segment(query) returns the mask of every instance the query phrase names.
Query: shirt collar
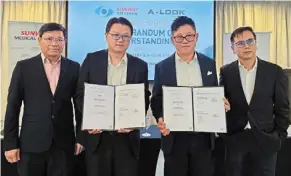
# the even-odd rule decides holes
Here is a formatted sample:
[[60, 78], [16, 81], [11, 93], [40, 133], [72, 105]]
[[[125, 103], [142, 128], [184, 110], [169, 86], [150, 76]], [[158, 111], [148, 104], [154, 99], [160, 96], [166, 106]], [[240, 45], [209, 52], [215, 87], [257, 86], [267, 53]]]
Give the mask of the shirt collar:
[[[186, 63], [177, 53], [176, 51], [175, 53], [175, 57], [177, 61]], [[190, 61], [191, 64], [193, 61], [197, 61], [197, 53], [195, 52], [193, 60]]]
[[[48, 60], [48, 58], [47, 60], [43, 53], [41, 53], [42, 62], [45, 63], [47, 61], [51, 62]], [[61, 59], [61, 55], [60, 57], [57, 61], [57, 64]]]
[[[258, 64], [258, 58], [256, 58], [255, 63], [255, 64], [252, 68], [251, 70], [256, 69]], [[239, 67], [244, 68], [242, 69], [246, 69], [244, 67], [240, 62], [239, 60], [238, 63]]]
[[[127, 54], [125, 53], [120, 62], [117, 66], [117, 67], [122, 63], [127, 64], [128, 58], [127, 59]], [[109, 54], [108, 55], [108, 65], [112, 65]]]

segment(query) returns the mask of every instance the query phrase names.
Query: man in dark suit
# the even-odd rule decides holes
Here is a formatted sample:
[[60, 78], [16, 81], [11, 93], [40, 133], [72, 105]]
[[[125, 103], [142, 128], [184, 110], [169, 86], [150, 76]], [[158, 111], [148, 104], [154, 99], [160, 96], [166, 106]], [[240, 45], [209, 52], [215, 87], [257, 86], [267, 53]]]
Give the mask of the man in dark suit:
[[[105, 34], [108, 45], [108, 49], [95, 52], [87, 55], [82, 65], [79, 78], [78, 87], [78, 106], [81, 110], [83, 106], [84, 88], [84, 83], [87, 83], [103, 85], [116, 85], [127, 84], [144, 83], [145, 87], [145, 109], [147, 112], [149, 105], [149, 99], [150, 93], [148, 89], [148, 67], [146, 62], [138, 58], [126, 53], [133, 31], [132, 24], [127, 19], [122, 17], [118, 18], [114, 17], [108, 21]], [[81, 135], [77, 137], [78, 142], [85, 147], [87, 170], [88, 176], [136, 176], [137, 174], [138, 159], [139, 155], [139, 130], [135, 129], [121, 129], [117, 131], [103, 131], [99, 128], [94, 130], [84, 131], [80, 133]]]
[[289, 125], [289, 103], [287, 95], [287, 80], [281, 68], [277, 65], [259, 59], [256, 55], [257, 46], [256, 45], [256, 35], [251, 27], [242, 27], [235, 29], [231, 36], [231, 40], [233, 52], [238, 56], [238, 60], [231, 63], [221, 68], [220, 77], [220, 84], [224, 85], [226, 98], [228, 99], [231, 105], [231, 109], [227, 114], [227, 126], [228, 132], [225, 137], [226, 145], [226, 168], [227, 176], [241, 176], [243, 160], [248, 159], [252, 163], [248, 166], [251, 172], [247, 175], [262, 176], [275, 176], [275, 172], [277, 153], [283, 141], [287, 135], [286, 131]]
[[[75, 133], [73, 120], [73, 107], [71, 101], [72, 97], [75, 104], [77, 82], [79, 73], [80, 65], [77, 63], [61, 56], [61, 54], [65, 45], [67, 36], [66, 29], [59, 24], [55, 23], [47, 23], [40, 27], [38, 41], [42, 53], [34, 57], [17, 62], [12, 77], [8, 94], [8, 101], [5, 118], [4, 129], [4, 140], [5, 156], [10, 163], [18, 162], [20, 176], [72, 176], [71, 168], [75, 147]], [[24, 108], [20, 136], [19, 135], [19, 115], [22, 102], [24, 103]], [[75, 110], [75, 114], [77, 125], [79, 129], [81, 117], [79, 111]]]
[[[172, 36], [172, 42], [175, 46], [176, 50], [175, 54], [157, 64], [155, 67], [155, 74], [153, 90], [153, 95], [151, 101], [151, 105], [152, 111], [158, 122], [158, 126], [163, 136], [162, 139], [162, 148], [165, 159], [164, 172], [165, 176], [195, 176], [212, 176], [213, 172], [213, 168], [211, 158], [211, 153], [215, 137], [214, 134], [208, 133], [180, 132], [170, 132], [166, 127], [163, 121], [163, 102], [162, 85], [171, 86], [217, 86], [218, 84], [215, 61], [204, 55], [194, 50], [198, 39], [198, 34], [196, 31], [194, 20], [184, 16], [182, 16], [175, 19], [171, 26]], [[229, 109], [229, 104], [227, 104], [225, 108]]]

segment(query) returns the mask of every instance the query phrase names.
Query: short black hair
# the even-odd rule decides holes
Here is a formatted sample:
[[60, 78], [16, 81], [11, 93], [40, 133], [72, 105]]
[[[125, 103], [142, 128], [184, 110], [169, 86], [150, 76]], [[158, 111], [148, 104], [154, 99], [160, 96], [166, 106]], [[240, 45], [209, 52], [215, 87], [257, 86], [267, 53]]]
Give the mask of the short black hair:
[[123, 17], [120, 17], [116, 18], [118, 17], [115, 17], [111, 18], [108, 22], [106, 26], [106, 31], [104, 32], [108, 33], [113, 25], [116, 24], [120, 24], [125, 25], [129, 27], [131, 31], [131, 36], [133, 33], [133, 27], [130, 21], [127, 19]]
[[191, 25], [189, 26], [193, 27], [194, 31], [196, 31], [196, 29], [195, 22], [190, 18], [186, 16], [180, 16], [176, 18], [171, 25], [171, 30], [172, 34], [176, 31], [177, 31], [179, 27], [186, 25]]
[[39, 30], [39, 37], [43, 37], [42, 36], [45, 32], [52, 31], [62, 31], [65, 39], [67, 39], [67, 31], [62, 25], [57, 23], [51, 22], [52, 23], [47, 23], [41, 26], [41, 28]]
[[240, 27], [234, 30], [231, 35], [230, 40], [232, 44], [234, 42], [234, 38], [246, 31], [250, 31], [253, 35], [255, 40], [256, 40], [256, 35], [252, 28], [252, 27], [247, 26], [245, 27]]

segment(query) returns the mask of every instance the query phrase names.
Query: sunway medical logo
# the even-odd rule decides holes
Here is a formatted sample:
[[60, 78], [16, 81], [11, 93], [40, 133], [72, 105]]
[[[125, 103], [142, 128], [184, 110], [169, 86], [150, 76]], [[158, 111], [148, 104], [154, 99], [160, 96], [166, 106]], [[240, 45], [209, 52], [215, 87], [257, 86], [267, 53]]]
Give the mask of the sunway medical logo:
[[38, 35], [38, 31], [32, 31], [22, 30], [21, 32], [20, 30], [20, 35], [16, 36], [14, 36], [14, 39], [17, 40], [36, 40]]
[[116, 11], [117, 15], [138, 15], [138, 10], [140, 9], [136, 8], [132, 8], [122, 7], [121, 8], [117, 8]]
[[110, 8], [107, 8], [103, 6], [99, 6], [101, 7], [97, 7], [95, 11], [96, 14], [101, 17], [108, 17], [114, 14], [115, 11], [116, 15], [138, 15], [138, 8], [126, 7], [119, 7], [114, 10]]

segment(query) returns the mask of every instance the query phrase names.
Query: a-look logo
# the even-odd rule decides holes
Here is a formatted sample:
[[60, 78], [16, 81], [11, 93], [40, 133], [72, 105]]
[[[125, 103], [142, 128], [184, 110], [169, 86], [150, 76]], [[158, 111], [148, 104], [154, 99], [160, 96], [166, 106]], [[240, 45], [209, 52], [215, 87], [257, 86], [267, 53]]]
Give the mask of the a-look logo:
[[178, 16], [185, 15], [185, 10], [183, 9], [160, 9], [158, 10], [150, 9], [148, 12], [149, 15], [170, 15], [175, 16], [180, 15]]

